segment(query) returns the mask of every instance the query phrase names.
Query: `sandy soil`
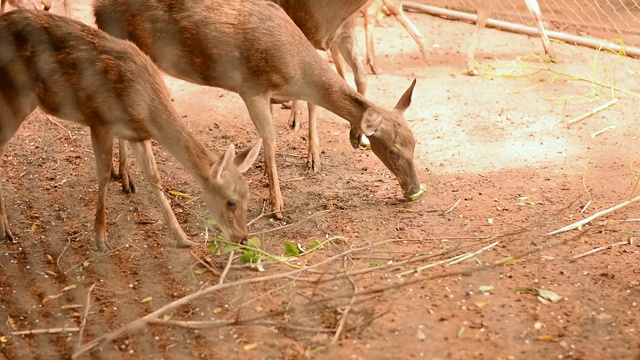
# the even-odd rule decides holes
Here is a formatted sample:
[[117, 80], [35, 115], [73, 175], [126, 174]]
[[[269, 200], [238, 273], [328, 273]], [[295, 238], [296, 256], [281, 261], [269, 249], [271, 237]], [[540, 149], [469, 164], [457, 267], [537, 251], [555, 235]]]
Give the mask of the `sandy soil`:
[[[637, 114], [638, 61], [554, 42], [557, 64], [540, 62], [541, 46], [538, 39], [490, 30], [484, 32], [478, 58], [485, 66], [485, 76], [471, 78], [461, 73], [472, 25], [416, 14], [409, 15], [427, 37], [431, 63], [423, 63], [412, 40], [394, 20], [376, 33], [382, 75], [369, 77], [369, 99], [390, 108], [414, 78], [418, 79], [413, 102], [405, 115], [418, 140], [415, 159], [420, 179], [428, 185], [427, 193], [416, 202], [403, 202], [397, 181], [370, 151], [350, 148], [347, 122], [326, 111], [319, 112], [323, 168], [317, 175], [306, 170], [306, 122], [298, 133], [287, 128], [288, 110], [273, 108], [279, 147], [278, 163], [286, 207], [285, 218], [279, 222], [262, 215], [269, 193], [261, 159], [248, 173], [252, 195], [249, 213], [251, 228], [265, 254], [283, 255], [285, 242], [306, 246], [321, 240], [324, 246], [284, 263], [262, 254], [263, 271], [234, 260], [224, 282], [229, 285], [191, 301], [157, 318], [188, 323], [157, 322], [104, 342], [85, 357], [96, 359], [389, 359], [412, 358], [441, 359], [640, 359], [640, 237], [638, 204], [631, 205], [574, 230], [550, 237], [545, 234], [637, 196], [639, 125]], [[202, 245], [192, 250], [175, 249], [151, 192], [134, 162], [134, 175], [139, 191], [125, 196], [115, 181], [110, 187], [109, 238], [115, 250], [105, 254], [94, 252], [93, 227], [97, 185], [90, 139], [86, 128], [63, 121], [50, 121], [36, 111], [11, 141], [2, 160], [4, 196], [16, 243], [0, 242], [0, 357], [8, 359], [67, 359], [76, 349], [84, 316], [86, 323], [81, 341], [86, 343], [181, 298], [217, 284], [228, 257], [209, 252], [214, 232], [194, 181], [161, 146], [154, 149], [166, 189], [191, 196], [169, 195], [184, 230]], [[176, 107], [206, 146], [219, 153], [231, 142], [244, 149], [258, 138], [239, 96], [217, 89], [192, 85], [166, 76]], [[569, 127], [567, 122], [609, 101], [613, 96], [619, 99], [615, 105]], [[73, 16], [92, 24], [88, 1], [73, 2]], [[559, 297], [557, 302], [540, 301], [533, 290], [551, 291]], [[60, 333], [17, 335], [15, 331], [63, 329]], [[209, 329], [183, 328], [199, 321], [208, 321]], [[287, 277], [283, 276], [301, 266], [318, 266]], [[453, 258], [464, 253], [471, 256], [454, 264]], [[601, 246], [606, 249], [586, 256], [578, 256]]]

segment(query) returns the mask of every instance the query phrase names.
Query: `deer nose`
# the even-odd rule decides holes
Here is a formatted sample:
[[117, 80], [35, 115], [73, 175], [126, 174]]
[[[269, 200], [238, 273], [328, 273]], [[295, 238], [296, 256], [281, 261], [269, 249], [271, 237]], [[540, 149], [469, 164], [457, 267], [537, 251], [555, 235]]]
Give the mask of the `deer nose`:
[[236, 242], [242, 245], [248, 245], [248, 235], [242, 235], [236, 239]]

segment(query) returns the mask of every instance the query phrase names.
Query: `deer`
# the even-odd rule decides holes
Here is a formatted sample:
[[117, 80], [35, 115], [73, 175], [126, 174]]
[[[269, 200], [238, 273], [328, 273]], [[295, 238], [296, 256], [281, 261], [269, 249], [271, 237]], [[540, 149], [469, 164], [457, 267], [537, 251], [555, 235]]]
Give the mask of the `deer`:
[[252, 121], [264, 144], [265, 169], [269, 180], [271, 205], [275, 218], [281, 218], [284, 205], [275, 162], [276, 146], [275, 130], [272, 121], [271, 104], [297, 99], [313, 103], [334, 113], [350, 123], [349, 137], [352, 147], [358, 148], [363, 134], [370, 138], [372, 151], [396, 177], [406, 198], [413, 199], [425, 192], [418, 179], [413, 160], [416, 141], [403, 115], [410, 104], [415, 83], [415, 79], [392, 110], [385, 109], [368, 100], [354, 90], [327, 64], [284, 10], [274, 3], [266, 1], [237, 1], [215, 0], [192, 1], [178, 0], [94, 0], [93, 5], [97, 27], [114, 36], [130, 40], [151, 57], [161, 70], [170, 75], [193, 83], [221, 88], [238, 93], [245, 103]]
[[[375, 58], [375, 51], [373, 39], [373, 21], [371, 20], [384, 4], [418, 44], [423, 60], [427, 61], [428, 55], [423, 44], [423, 36], [419, 30], [403, 12], [401, 0], [345, 0], [341, 1], [295, 0], [272, 0], [284, 9], [317, 50], [330, 50], [331, 56], [337, 72], [341, 77], [346, 78], [342, 64], [342, 58], [352, 70], [357, 91], [364, 96], [367, 88], [367, 77], [358, 49], [355, 33], [356, 22], [362, 11], [364, 15], [367, 56], [367, 62], [373, 74], [379, 74], [380, 70]], [[300, 126], [298, 115], [302, 113], [302, 101], [294, 101], [288, 124], [293, 130], [298, 130]], [[308, 107], [309, 127], [309, 139], [314, 139], [316, 120], [316, 107], [311, 103]], [[318, 158], [309, 160], [308, 166], [316, 173], [320, 170], [320, 163]], [[320, 152], [310, 149], [311, 154]], [[315, 146], [310, 141], [309, 147]]]
[[[179, 248], [194, 246], [180, 226], [163, 191], [150, 140], [154, 139], [177, 159], [195, 179], [202, 190], [204, 200], [210, 213], [221, 229], [223, 237], [236, 242], [245, 242], [248, 236], [246, 218], [249, 188], [242, 174], [250, 168], [258, 155], [262, 141], [237, 155], [233, 143], [228, 146], [222, 157], [218, 157], [208, 150], [190, 131], [172, 104], [169, 92], [152, 60], [131, 43], [112, 37], [97, 29], [70, 18], [36, 10], [18, 9], [0, 16], [0, 88], [0, 156], [4, 153], [6, 145], [26, 118], [38, 107], [48, 114], [89, 127], [96, 164], [98, 187], [98, 199], [94, 226], [96, 246], [99, 251], [108, 251], [112, 247], [107, 243], [106, 222], [106, 204], [114, 135], [130, 143], [150, 183], [167, 225]], [[14, 236], [10, 230], [4, 199], [0, 187], [0, 236], [13, 242]]]

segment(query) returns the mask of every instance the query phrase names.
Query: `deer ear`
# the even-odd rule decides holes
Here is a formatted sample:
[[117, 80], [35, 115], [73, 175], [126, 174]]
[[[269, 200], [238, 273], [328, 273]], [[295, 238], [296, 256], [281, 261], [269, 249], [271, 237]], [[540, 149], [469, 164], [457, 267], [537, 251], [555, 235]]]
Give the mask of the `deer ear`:
[[259, 139], [257, 143], [252, 147], [245, 150], [239, 154], [235, 156], [234, 161], [235, 166], [237, 167], [239, 172], [243, 173], [247, 171], [252, 165], [259, 154], [260, 149], [262, 144], [262, 139]]
[[412, 83], [402, 96], [396, 105], [395, 108], [398, 112], [403, 113], [410, 106], [411, 102], [412, 94], [416, 84], [416, 79], [414, 79]]
[[[383, 119], [382, 115], [378, 112], [370, 108], [365, 111], [360, 127], [362, 133], [368, 137], [374, 135], [379, 129], [382, 123]], [[352, 143], [353, 146], [353, 140]]]
[[228, 167], [233, 165], [233, 161], [235, 156], [235, 148], [234, 144], [230, 144], [222, 158], [217, 161], [212, 167], [209, 174], [211, 180], [219, 181], [223, 173]]

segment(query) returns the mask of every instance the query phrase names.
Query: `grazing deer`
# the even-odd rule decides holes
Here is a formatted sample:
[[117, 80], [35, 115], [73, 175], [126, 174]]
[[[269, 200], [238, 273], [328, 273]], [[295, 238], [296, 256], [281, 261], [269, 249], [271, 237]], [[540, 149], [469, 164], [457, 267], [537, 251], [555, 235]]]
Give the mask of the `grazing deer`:
[[[360, 9], [364, 13], [367, 56], [367, 63], [375, 75], [380, 72], [375, 57], [375, 51], [373, 39], [373, 21], [371, 20], [384, 4], [416, 41], [421, 52], [423, 59], [427, 60], [427, 54], [422, 42], [423, 36], [414, 24], [407, 18], [402, 9], [401, 1], [394, 0], [272, 0], [284, 9], [317, 50], [331, 50], [331, 55], [337, 71], [340, 76], [345, 78], [342, 59], [346, 61], [347, 65], [352, 69], [357, 91], [364, 96], [367, 86], [366, 71], [359, 55], [355, 33], [356, 20], [360, 15]], [[297, 116], [301, 113], [302, 105], [301, 101], [293, 101], [289, 124], [296, 131], [301, 124]], [[317, 138], [315, 127], [315, 105], [309, 104], [309, 139]], [[310, 159], [309, 164], [316, 173], [319, 169], [319, 159]], [[310, 150], [311, 154], [319, 151]]]
[[[30, 113], [38, 106], [46, 113], [71, 121], [89, 126], [95, 155], [98, 184], [98, 202], [95, 223], [96, 247], [102, 251], [108, 249], [106, 230], [106, 198], [112, 160], [113, 137], [117, 136], [130, 142], [154, 191], [168, 227], [176, 238], [178, 247], [194, 246], [181, 228], [162, 190], [160, 178], [152, 151], [150, 139], [155, 139], [171, 153], [194, 177], [202, 189], [207, 207], [227, 238], [238, 243], [247, 239], [246, 214], [249, 191], [241, 173], [249, 169], [258, 154], [261, 142], [237, 156], [232, 144], [219, 159], [208, 151], [189, 130], [171, 103], [170, 95], [157, 69], [150, 59], [133, 44], [110, 36], [99, 30], [72, 19], [40, 11], [19, 9], [0, 16], [0, 115], [0, 157], [7, 143]], [[0, 236], [13, 240], [2, 195], [0, 190]]]
[[[470, 75], [479, 75], [479, 72], [477, 68], [479, 64], [475, 58], [475, 53], [478, 47], [480, 32], [486, 25], [488, 19], [491, 14], [492, 6], [494, 0], [483, 0], [477, 10], [476, 30], [472, 36], [471, 44], [467, 56], [467, 73]], [[527, 7], [536, 22], [536, 26], [540, 35], [545, 54], [553, 61], [553, 57], [551, 51], [550, 41], [542, 23], [542, 14], [537, 0], [524, 0]]]
[[213, 86], [237, 92], [245, 102], [254, 125], [264, 142], [266, 169], [269, 178], [272, 207], [277, 216], [281, 216], [283, 201], [275, 161], [276, 146], [275, 131], [272, 121], [271, 103], [297, 99], [313, 103], [325, 108], [350, 122], [350, 140], [354, 147], [359, 146], [362, 134], [369, 137], [373, 151], [397, 178], [407, 197], [414, 198], [423, 191], [417, 177], [413, 162], [415, 139], [402, 114], [410, 104], [415, 81], [400, 99], [394, 110], [386, 110], [374, 104], [356, 92], [330, 68], [294, 23], [278, 5], [263, 1], [204, 0], [200, 1], [171, 0], [95, 0], [94, 13], [98, 27], [117, 37], [128, 39], [139, 46], [162, 70], [171, 75], [197, 84]]

